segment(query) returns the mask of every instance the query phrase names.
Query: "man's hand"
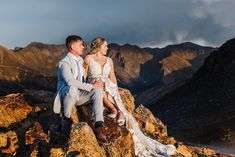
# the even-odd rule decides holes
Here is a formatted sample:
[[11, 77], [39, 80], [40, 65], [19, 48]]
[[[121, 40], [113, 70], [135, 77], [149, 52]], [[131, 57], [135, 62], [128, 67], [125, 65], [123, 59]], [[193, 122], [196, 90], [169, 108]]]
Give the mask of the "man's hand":
[[94, 89], [99, 88], [103, 88], [104, 86], [104, 82], [100, 80], [93, 82], [92, 85], [93, 90]]

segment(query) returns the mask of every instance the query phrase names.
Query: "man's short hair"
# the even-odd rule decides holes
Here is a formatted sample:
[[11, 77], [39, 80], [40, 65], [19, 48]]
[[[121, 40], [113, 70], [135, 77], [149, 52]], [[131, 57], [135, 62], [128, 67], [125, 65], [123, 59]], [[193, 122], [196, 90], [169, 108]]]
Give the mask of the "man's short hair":
[[79, 36], [75, 35], [70, 35], [66, 38], [65, 42], [66, 46], [69, 51], [71, 50], [71, 45], [73, 42], [82, 41], [84, 40]]

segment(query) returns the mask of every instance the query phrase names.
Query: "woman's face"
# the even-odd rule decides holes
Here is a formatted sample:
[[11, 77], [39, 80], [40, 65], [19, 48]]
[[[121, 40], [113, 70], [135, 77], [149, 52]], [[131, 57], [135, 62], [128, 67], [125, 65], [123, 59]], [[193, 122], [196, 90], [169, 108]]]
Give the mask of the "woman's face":
[[108, 44], [105, 40], [104, 43], [101, 45], [100, 50], [100, 51], [102, 55], [106, 55], [107, 53], [108, 48]]

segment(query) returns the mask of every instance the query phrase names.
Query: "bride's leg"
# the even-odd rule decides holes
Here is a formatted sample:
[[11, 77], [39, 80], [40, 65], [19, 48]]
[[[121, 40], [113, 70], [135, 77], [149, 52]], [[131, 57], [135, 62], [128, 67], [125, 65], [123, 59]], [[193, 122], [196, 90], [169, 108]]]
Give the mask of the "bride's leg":
[[111, 114], [109, 114], [109, 117], [114, 118], [118, 117], [117, 118], [117, 123], [120, 127], [121, 126], [125, 124], [125, 118], [123, 112], [119, 109], [117, 105], [110, 101], [108, 97], [108, 93], [106, 92], [103, 97], [104, 104], [111, 110]]
[[112, 118], [116, 118], [116, 117], [118, 113], [118, 111], [116, 107], [108, 98], [108, 94], [106, 91], [103, 96], [103, 100], [105, 105], [109, 110], [110, 108], [111, 114], [107, 115]]

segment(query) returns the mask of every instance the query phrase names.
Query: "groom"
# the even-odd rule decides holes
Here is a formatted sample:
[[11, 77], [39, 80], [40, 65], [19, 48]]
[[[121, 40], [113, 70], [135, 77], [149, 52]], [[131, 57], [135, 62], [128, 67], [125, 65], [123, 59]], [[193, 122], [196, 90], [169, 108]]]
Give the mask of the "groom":
[[77, 105], [75, 106], [86, 104], [91, 101], [93, 104], [93, 110], [95, 118], [95, 133], [98, 140], [106, 142], [106, 137], [104, 133], [104, 128], [103, 121], [104, 123], [103, 112], [104, 108], [103, 107], [103, 89], [104, 83], [100, 80], [95, 82], [91, 84], [85, 83], [83, 79], [84, 79], [83, 75], [84, 73], [83, 66], [83, 60], [81, 56], [83, 52], [84, 47], [83, 45], [83, 41], [81, 37], [76, 35], [71, 35], [66, 38], [66, 46], [69, 52], [67, 54], [59, 63], [58, 72], [58, 76], [57, 93], [56, 97], [54, 101], [54, 113], [60, 113], [61, 108], [61, 104], [63, 104], [64, 110], [64, 116], [62, 123], [62, 130], [64, 130], [66, 126], [66, 123], [68, 127], [68, 120], [69, 122], [73, 106]]

